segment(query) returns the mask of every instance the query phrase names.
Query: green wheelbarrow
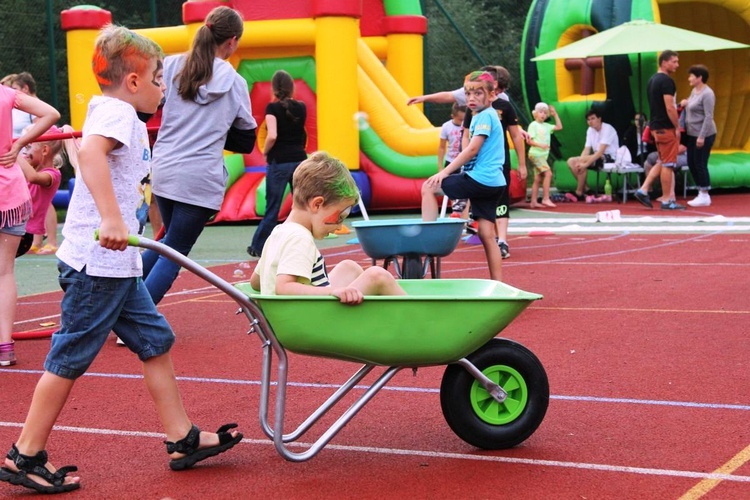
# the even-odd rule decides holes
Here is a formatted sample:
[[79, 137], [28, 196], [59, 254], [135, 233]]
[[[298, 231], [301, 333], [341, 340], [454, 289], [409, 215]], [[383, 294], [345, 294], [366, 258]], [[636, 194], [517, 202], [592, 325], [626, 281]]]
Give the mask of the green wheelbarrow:
[[[260, 338], [263, 351], [260, 404], [260, 421], [263, 432], [272, 440], [279, 454], [288, 461], [304, 461], [314, 457], [401, 369], [446, 365], [440, 389], [440, 400], [444, 418], [457, 436], [474, 446], [484, 449], [503, 449], [515, 446], [530, 437], [541, 423], [548, 407], [549, 387], [546, 373], [540, 361], [529, 349], [511, 340], [495, 337], [532, 302], [543, 297], [496, 281], [476, 279], [400, 280], [406, 296], [367, 296], [362, 304], [355, 306], [341, 304], [336, 297], [260, 295], [247, 283], [231, 284], [173, 249], [145, 238], [131, 237], [129, 244], [153, 250], [186, 268], [230, 296], [250, 322], [250, 331]], [[354, 374], [292, 432], [284, 433], [288, 364], [287, 352], [334, 359], [361, 364]], [[376, 380], [303, 452], [290, 451], [288, 444], [299, 439], [376, 368], [383, 370]], [[269, 418], [272, 381], [272, 360], [276, 359], [275, 409], [272, 424]]]

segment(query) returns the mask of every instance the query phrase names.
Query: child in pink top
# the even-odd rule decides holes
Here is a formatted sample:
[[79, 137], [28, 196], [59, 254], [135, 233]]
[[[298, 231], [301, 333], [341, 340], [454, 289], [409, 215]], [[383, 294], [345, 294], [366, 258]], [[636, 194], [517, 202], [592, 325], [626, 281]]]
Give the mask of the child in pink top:
[[[16, 159], [21, 149], [55, 123], [59, 118], [59, 113], [49, 105], [37, 99], [4, 86], [0, 86], [0, 366], [9, 366], [16, 363], [12, 334], [15, 312], [17, 293], [14, 271], [14, 259], [22, 237], [25, 231], [25, 224], [31, 211], [30, 197], [22, 172], [16, 165]], [[12, 111], [15, 107], [40, 117], [15, 143], [12, 139]]]
[[[68, 158], [76, 158], [76, 142], [73, 138], [64, 140], [55, 140], [31, 143], [24, 150], [23, 154], [18, 157], [18, 163], [21, 167], [27, 180], [32, 202], [32, 214], [26, 226], [26, 232], [33, 234], [33, 240], [30, 252], [42, 255], [53, 254], [58, 248], [56, 232], [47, 232], [45, 226], [45, 217], [61, 181], [61, 174], [59, 168], [62, 163], [61, 153], [64, 146]], [[72, 127], [66, 126], [61, 129], [53, 126], [45, 134], [59, 134], [73, 131]], [[48, 243], [42, 246], [45, 233], [47, 233]]]

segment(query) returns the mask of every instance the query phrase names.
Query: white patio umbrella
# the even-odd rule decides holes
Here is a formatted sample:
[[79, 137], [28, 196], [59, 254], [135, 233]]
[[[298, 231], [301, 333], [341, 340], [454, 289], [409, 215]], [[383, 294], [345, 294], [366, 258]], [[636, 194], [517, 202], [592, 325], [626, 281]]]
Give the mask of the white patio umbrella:
[[638, 54], [639, 104], [642, 112], [642, 94], [641, 53], [661, 52], [667, 49], [677, 51], [709, 51], [729, 49], [741, 49], [750, 47], [749, 45], [680, 28], [643, 20], [634, 20], [600, 32], [542, 55], [531, 58], [533, 62], [570, 58], [580, 58], [615, 55]]

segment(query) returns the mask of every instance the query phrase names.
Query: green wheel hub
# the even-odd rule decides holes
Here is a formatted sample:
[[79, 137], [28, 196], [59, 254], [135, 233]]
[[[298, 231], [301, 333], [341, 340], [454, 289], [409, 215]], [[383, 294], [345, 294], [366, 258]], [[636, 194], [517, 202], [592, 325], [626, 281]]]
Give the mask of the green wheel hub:
[[497, 402], [482, 386], [477, 380], [473, 383], [470, 394], [471, 404], [478, 417], [485, 422], [492, 425], [505, 425], [515, 420], [523, 411], [527, 404], [529, 393], [524, 377], [516, 370], [506, 365], [493, 365], [482, 371], [489, 379], [504, 389], [507, 394], [506, 400], [501, 403]]

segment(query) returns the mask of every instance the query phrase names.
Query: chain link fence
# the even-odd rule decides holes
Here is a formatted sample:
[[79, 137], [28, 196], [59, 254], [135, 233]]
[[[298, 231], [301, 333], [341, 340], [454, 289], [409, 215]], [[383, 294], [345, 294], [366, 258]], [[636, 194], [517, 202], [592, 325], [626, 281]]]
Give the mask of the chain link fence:
[[[529, 116], [523, 105], [520, 72], [520, 54], [524, 25], [532, 0], [476, 0], [469, 2], [462, 0], [421, 0], [422, 9], [428, 20], [428, 32], [425, 39], [425, 94], [455, 89], [462, 86], [465, 75], [485, 65], [501, 65], [509, 70], [512, 80], [508, 93], [523, 124], [529, 123]], [[436, 127], [449, 119], [451, 105], [425, 103], [425, 114]]]

